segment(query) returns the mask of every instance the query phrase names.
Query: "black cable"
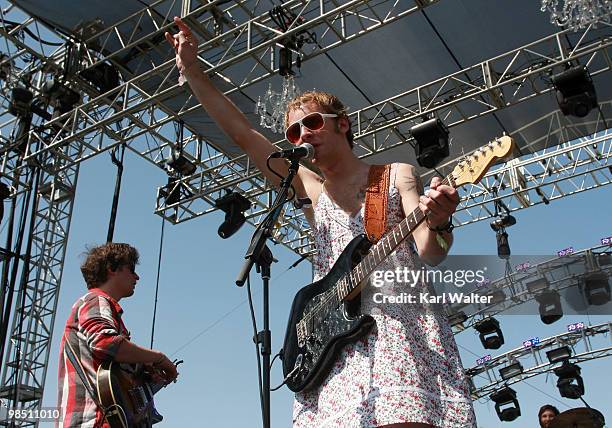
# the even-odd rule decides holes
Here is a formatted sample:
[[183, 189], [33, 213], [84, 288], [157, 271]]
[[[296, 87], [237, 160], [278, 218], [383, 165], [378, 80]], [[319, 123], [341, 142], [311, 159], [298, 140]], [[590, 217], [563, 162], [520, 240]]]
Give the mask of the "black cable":
[[[23, 264], [21, 280], [19, 293], [21, 293], [21, 312], [18, 324], [18, 333], [17, 337], [21, 338], [26, 317], [25, 304], [26, 306], [26, 291], [29, 279], [31, 255], [34, 237], [34, 233], [36, 222], [37, 200], [39, 197], [38, 190], [41, 172], [41, 168], [37, 168], [35, 176], [34, 183], [32, 190], [32, 203], [30, 215], [30, 221], [25, 256]], [[16, 340], [15, 347], [15, 370], [19, 370], [19, 367], [24, 367], [19, 361], [25, 356], [20, 348], [19, 344]], [[16, 406], [18, 398], [18, 393], [19, 383], [15, 381], [13, 404]]]
[[163, 216], [162, 219], [161, 233], [160, 239], [158, 260], [157, 273], [154, 304], [153, 315], [151, 334], [150, 348], [152, 349], [153, 347], [156, 318], [156, 314], [158, 298], [159, 285], [161, 264], [162, 257], [162, 253], [164, 238], [164, 232], [165, 220]]
[[[123, 166], [125, 150], [125, 144], [120, 145], [111, 151], [111, 162], [117, 166], [117, 174], [116, 179], [115, 188], [109, 221], [107, 236], [107, 243], [113, 241], [114, 232], [115, 224], [117, 213], [118, 204], [121, 188], [123, 170]], [[117, 159], [116, 154], [120, 149], [121, 151], [120, 159]]]
[[[8, 227], [6, 240], [4, 248], [6, 253], [4, 258], [4, 262], [2, 268], [2, 273], [0, 281], [0, 325], [4, 317], [5, 310], [4, 306], [5, 302], [5, 292], [7, 288], [7, 282], [10, 263], [17, 254], [12, 253], [11, 247], [12, 247], [14, 224], [14, 220], [17, 202], [17, 197], [13, 197], [11, 203], [11, 208], [8, 220]], [[4, 343], [6, 337], [0, 333], [0, 342]], [[6, 309], [10, 312], [10, 308]]]
[[[51, 46], [63, 46], [65, 43], [52, 42], [41, 39], [28, 28], [24, 26], [21, 30], [31, 36], [35, 40], [43, 44]], [[21, 25], [22, 24], [4, 19], [1, 21], [10, 25], [4, 25], [3, 28], [9, 32], [13, 29]]]
[[29, 206], [32, 193], [32, 187], [34, 174], [30, 173], [28, 188], [31, 189], [26, 192], [21, 208], [18, 233], [13, 252], [14, 255], [10, 278], [6, 284], [4, 282], [2, 285], [7, 291], [7, 299], [5, 303], [5, 308], [2, 319], [0, 321], [0, 352], [0, 361], [3, 360], [7, 334], [8, 334], [8, 326], [12, 305], [18, 271], [22, 245]]

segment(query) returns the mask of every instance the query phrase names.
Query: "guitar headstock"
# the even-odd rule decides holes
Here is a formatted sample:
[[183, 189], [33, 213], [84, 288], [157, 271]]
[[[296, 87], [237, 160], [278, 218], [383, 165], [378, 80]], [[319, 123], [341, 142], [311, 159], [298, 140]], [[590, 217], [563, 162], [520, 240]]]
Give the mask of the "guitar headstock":
[[513, 139], [508, 136], [503, 136], [479, 148], [456, 165], [451, 174], [456, 188], [465, 184], [474, 184], [479, 182], [493, 163], [497, 160], [505, 157], [510, 154], [514, 145]]

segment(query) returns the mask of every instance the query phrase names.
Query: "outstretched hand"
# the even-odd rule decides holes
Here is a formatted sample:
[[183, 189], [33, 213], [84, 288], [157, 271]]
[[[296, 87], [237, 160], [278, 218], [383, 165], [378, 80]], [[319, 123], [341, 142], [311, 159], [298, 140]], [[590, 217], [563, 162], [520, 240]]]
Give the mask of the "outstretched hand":
[[183, 74], [185, 70], [197, 62], [197, 40], [188, 26], [178, 17], [174, 17], [174, 22], [178, 27], [179, 31], [177, 34], [165, 33], [165, 37], [169, 44], [174, 48], [176, 56], [176, 62], [179, 73]]

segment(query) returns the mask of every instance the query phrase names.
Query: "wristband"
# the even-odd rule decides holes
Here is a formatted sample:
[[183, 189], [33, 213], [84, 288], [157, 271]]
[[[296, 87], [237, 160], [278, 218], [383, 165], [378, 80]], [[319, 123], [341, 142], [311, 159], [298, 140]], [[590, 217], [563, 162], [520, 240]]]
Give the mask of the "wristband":
[[430, 226], [428, 221], [427, 220], [427, 225], [428, 229], [434, 232], [439, 233], [443, 232], [452, 233], [452, 231], [455, 227], [452, 222], [452, 217], [444, 224], [436, 227], [432, 227]]

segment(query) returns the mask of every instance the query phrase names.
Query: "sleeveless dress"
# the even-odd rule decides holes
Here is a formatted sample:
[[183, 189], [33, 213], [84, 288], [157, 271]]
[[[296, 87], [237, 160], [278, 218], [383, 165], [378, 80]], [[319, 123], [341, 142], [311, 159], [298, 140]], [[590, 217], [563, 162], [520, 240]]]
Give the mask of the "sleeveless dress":
[[[475, 417], [460, 357], [451, 329], [443, 315], [435, 311], [426, 311], [407, 304], [368, 305], [367, 300], [363, 298], [361, 312], [371, 315], [377, 324], [361, 339], [344, 347], [332, 370], [324, 382], [315, 390], [296, 394], [293, 409], [293, 428], [317, 427], [368, 428], [397, 423], [410, 422], [426, 423], [439, 427], [463, 428], [476, 427]], [[358, 234], [364, 233], [363, 210], [353, 216], [346, 213], [333, 202], [323, 189], [314, 210], [315, 222], [313, 230], [318, 251], [313, 261], [316, 281], [329, 271], [347, 244]], [[418, 266], [412, 244], [405, 240], [377, 269], [394, 271], [397, 266], [411, 268]], [[392, 227], [404, 218], [399, 192], [395, 186], [396, 164], [391, 167], [387, 220], [388, 227]], [[390, 286], [399, 294], [407, 287], [405, 283], [394, 283]]]

